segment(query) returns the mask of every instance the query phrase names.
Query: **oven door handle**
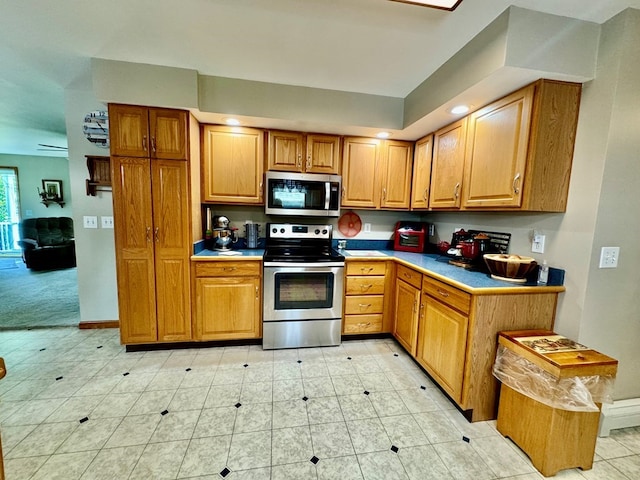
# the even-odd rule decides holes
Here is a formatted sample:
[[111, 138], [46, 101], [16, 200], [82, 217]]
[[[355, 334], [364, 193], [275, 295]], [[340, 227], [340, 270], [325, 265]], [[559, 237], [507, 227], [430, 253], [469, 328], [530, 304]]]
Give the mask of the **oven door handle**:
[[344, 267], [344, 262], [311, 262], [305, 263], [283, 262], [279, 262], [264, 262], [264, 268], [275, 267], [281, 267], [304, 268], [313, 268], [318, 270], [322, 269], [326, 267]]

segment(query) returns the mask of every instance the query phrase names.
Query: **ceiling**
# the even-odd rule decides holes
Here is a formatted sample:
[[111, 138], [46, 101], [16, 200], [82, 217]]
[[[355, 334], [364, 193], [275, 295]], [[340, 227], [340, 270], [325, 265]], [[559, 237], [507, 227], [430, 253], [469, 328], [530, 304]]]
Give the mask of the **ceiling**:
[[30, 155], [65, 156], [64, 152], [40, 151], [38, 144], [65, 146], [64, 90], [70, 87], [90, 87], [90, 61], [91, 57], [193, 69], [201, 74], [404, 98], [510, 5], [601, 23], [628, 7], [640, 8], [640, 0], [464, 0], [454, 12], [383, 0], [135, 0], [111, 0], [107, 2], [28, 0], [15, 1], [5, 0], [0, 3], [0, 153]]

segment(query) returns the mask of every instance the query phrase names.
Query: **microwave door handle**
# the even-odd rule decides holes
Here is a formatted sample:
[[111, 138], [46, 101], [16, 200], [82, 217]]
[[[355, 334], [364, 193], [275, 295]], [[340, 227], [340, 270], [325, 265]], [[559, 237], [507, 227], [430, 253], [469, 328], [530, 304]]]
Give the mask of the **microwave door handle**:
[[331, 189], [330, 182], [325, 182], [325, 210], [329, 211], [330, 201], [330, 193]]

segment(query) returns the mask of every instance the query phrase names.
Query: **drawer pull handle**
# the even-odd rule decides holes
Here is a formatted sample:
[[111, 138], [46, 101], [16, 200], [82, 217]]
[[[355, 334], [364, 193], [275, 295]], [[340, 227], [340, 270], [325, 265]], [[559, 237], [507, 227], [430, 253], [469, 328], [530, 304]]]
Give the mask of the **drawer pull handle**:
[[457, 201], [459, 194], [460, 184], [459, 182], [455, 185], [454, 194], [454, 199], [456, 199]]
[[312, 158], [311, 155], [308, 155], [307, 160], [306, 166], [306, 170], [310, 170], [311, 168], [311, 162]]
[[300, 152], [297, 157], [297, 166], [300, 167], [301, 167], [302, 163], [301, 162], [302, 155]]
[[156, 227], [154, 231], [155, 243], [159, 242], [159, 227]]
[[359, 306], [361, 308], [367, 308], [372, 306], [372, 304], [371, 303], [367, 304], [364, 304], [360, 303]]
[[156, 151], [156, 142], [155, 137], [151, 137], [151, 147], [154, 154]]
[[371, 272], [373, 269], [373, 267], [361, 267], [361, 271], [364, 273], [365, 272]]
[[428, 189], [429, 188], [425, 189], [423, 196], [423, 201], [424, 199], [425, 205], [426, 205], [428, 201]]
[[437, 290], [440, 295], [446, 298], [449, 297], [449, 293], [445, 291], [439, 289]]
[[404, 272], [403, 275], [407, 278], [411, 279], [412, 277], [412, 275], [408, 273]]
[[143, 135], [142, 144], [143, 149], [146, 153], [147, 149], [147, 136], [145, 135]]
[[369, 285], [362, 284], [361, 286], [361, 290], [364, 291], [365, 291], [373, 287], [373, 284], [369, 284]]
[[234, 267], [223, 267], [223, 270], [226, 271], [234, 271], [238, 268]]
[[146, 239], [147, 243], [151, 241], [151, 227], [147, 226], [146, 229]]

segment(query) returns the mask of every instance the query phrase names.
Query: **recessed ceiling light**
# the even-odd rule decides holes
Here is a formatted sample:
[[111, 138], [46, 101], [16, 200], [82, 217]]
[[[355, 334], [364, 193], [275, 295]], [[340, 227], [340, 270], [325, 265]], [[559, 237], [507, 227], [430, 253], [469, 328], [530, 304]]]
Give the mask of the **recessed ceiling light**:
[[238, 119], [234, 118], [225, 118], [223, 119], [227, 125], [233, 126], [237, 126], [241, 124], [241, 123]]
[[467, 105], [456, 105], [449, 110], [453, 114], [462, 114], [467, 113], [470, 109], [471, 108]]
[[389, 138], [391, 134], [390, 133], [390, 132], [383, 131], [376, 134], [377, 139], [378, 138]]
[[396, 2], [412, 4], [424, 6], [434, 8], [447, 10], [452, 11], [463, 1], [461, 0], [390, 0]]

